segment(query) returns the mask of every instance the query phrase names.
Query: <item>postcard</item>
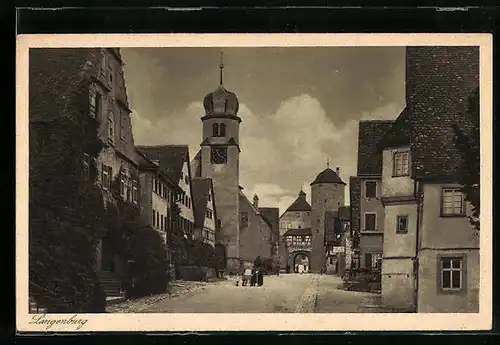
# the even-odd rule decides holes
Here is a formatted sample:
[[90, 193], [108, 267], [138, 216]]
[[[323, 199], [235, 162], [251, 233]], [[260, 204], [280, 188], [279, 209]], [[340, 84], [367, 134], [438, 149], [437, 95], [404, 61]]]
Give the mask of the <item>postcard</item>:
[[492, 39], [490, 34], [181, 34], [55, 35], [19, 35], [17, 40], [16, 187], [16, 296], [17, 328], [19, 332], [162, 331], [263, 331], [487, 330], [492, 326]]

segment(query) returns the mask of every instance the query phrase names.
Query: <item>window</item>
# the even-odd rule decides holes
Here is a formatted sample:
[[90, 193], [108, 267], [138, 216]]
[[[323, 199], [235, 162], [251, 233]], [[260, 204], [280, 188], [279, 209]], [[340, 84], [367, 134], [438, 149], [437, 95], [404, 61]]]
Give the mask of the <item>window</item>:
[[407, 233], [408, 231], [408, 216], [404, 215], [406, 216], [397, 216], [397, 222], [396, 233]]
[[398, 176], [407, 176], [409, 172], [409, 152], [398, 152], [394, 154], [394, 168], [393, 175], [397, 177]]
[[164, 218], [161, 214], [160, 219], [160, 228], [161, 230], [165, 229], [163, 228], [164, 224], [163, 219], [164, 221]]
[[103, 164], [102, 167], [102, 188], [105, 190], [109, 190], [111, 189], [112, 169], [110, 166], [107, 166]]
[[86, 180], [90, 180], [90, 157], [88, 154], [84, 153], [83, 162], [83, 178]]
[[211, 195], [209, 192], [208, 196], [208, 200], [210, 203], [211, 199]]
[[213, 130], [212, 136], [214, 137], [218, 137], [219, 135], [219, 127], [218, 123], [214, 123], [212, 126], [212, 132]]
[[114, 113], [110, 110], [108, 113], [108, 141], [110, 142], [114, 142]]
[[126, 138], [126, 132], [127, 116], [125, 112], [126, 111], [120, 110], [120, 136], [121, 140], [125, 140]]
[[219, 129], [219, 136], [221, 137], [225, 137], [226, 135], [226, 125], [223, 123], [221, 123]]
[[211, 149], [211, 162], [215, 164], [223, 164], [227, 163], [227, 148], [223, 147], [216, 147]]
[[458, 291], [462, 289], [464, 285], [464, 259], [461, 257], [442, 257], [440, 260], [440, 284], [441, 290], [446, 291]]
[[377, 182], [375, 181], [366, 181], [365, 184], [365, 197], [368, 198], [376, 198], [377, 196]]
[[126, 189], [127, 177], [124, 173], [120, 173], [120, 196], [124, 199], [125, 199], [126, 193]]
[[163, 189], [163, 197], [166, 198], [167, 198], [168, 193], [167, 192], [167, 188], [164, 184]]
[[137, 203], [138, 201], [138, 182], [135, 180], [133, 180], [132, 183], [132, 201], [133, 203]]
[[158, 227], [160, 222], [159, 221], [159, 215], [160, 217], [159, 212], [156, 212], [156, 226]]
[[298, 211], [296, 214], [296, 218], [300, 218], [300, 214]]
[[103, 77], [105, 77], [106, 59], [106, 55], [104, 51], [101, 51], [101, 57], [100, 72]]
[[244, 228], [248, 226], [248, 212], [242, 212], [241, 215], [241, 227]]
[[372, 254], [370, 253], [366, 253], [365, 256], [365, 268], [371, 268], [372, 262]]
[[89, 115], [94, 118], [95, 118], [96, 112], [96, 98], [97, 94], [96, 85], [93, 83], [92, 82], [89, 86]]
[[156, 226], [156, 212], [153, 208], [152, 213], [152, 221], [153, 227]]
[[444, 188], [442, 191], [442, 216], [464, 216], [463, 194], [459, 188]]
[[364, 230], [371, 231], [375, 231], [376, 229], [376, 217], [377, 217], [376, 213], [365, 213], [364, 218]]
[[113, 67], [111, 59], [109, 59], [108, 64], [108, 79], [111, 84], [113, 81]]

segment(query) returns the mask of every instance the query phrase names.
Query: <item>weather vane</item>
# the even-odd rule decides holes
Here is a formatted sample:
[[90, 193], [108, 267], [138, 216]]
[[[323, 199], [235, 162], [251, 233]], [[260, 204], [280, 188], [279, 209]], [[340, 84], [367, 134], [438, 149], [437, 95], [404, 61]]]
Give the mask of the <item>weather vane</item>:
[[219, 65], [220, 71], [220, 85], [224, 84], [223, 83], [223, 70], [224, 66], [223, 61], [223, 52], [221, 52], [220, 59], [220, 67]]
[[329, 158], [327, 158], [327, 168], [329, 168]]

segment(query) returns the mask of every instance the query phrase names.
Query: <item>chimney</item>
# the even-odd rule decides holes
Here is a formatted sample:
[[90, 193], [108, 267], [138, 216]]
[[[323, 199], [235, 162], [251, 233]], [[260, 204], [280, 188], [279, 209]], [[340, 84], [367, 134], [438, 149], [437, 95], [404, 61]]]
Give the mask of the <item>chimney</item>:
[[259, 199], [256, 193], [253, 198], [253, 206], [258, 209], [259, 203]]
[[339, 167], [336, 167], [336, 174], [340, 177], [339, 171], [340, 171]]

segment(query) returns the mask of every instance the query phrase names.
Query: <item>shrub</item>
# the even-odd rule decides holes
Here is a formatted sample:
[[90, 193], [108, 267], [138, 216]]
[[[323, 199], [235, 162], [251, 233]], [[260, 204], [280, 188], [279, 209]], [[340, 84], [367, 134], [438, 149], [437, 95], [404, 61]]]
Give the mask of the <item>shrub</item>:
[[162, 242], [160, 235], [141, 218], [139, 210], [137, 206], [118, 199], [116, 207], [110, 207], [108, 211], [109, 221], [109, 236], [113, 239], [112, 241], [116, 246], [114, 251], [126, 261], [131, 263], [128, 274], [128, 279], [134, 278], [134, 285], [127, 281], [127, 293], [131, 296], [137, 297], [155, 293], [160, 293], [166, 290], [169, 278], [167, 273], [169, 268], [167, 260], [167, 252], [166, 247]]

